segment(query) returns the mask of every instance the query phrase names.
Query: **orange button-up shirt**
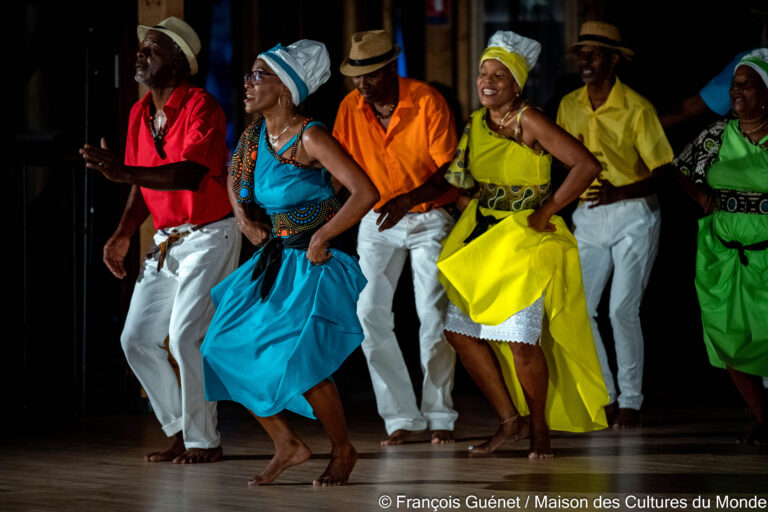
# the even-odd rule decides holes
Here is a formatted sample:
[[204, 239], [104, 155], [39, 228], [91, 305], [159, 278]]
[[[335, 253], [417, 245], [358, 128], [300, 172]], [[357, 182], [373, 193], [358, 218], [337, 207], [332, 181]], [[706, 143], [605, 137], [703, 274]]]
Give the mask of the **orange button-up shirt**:
[[[454, 119], [446, 101], [438, 91], [422, 81], [399, 77], [399, 94], [397, 106], [393, 113], [386, 131], [357, 90], [350, 92], [343, 100], [339, 107], [332, 134], [368, 175], [380, 193], [381, 199], [373, 208], [378, 208], [396, 196], [409, 192], [426, 182], [439, 168], [453, 159], [457, 143]], [[436, 207], [452, 202], [456, 199], [456, 188], [436, 200], [417, 205], [410, 212], [424, 212]]]

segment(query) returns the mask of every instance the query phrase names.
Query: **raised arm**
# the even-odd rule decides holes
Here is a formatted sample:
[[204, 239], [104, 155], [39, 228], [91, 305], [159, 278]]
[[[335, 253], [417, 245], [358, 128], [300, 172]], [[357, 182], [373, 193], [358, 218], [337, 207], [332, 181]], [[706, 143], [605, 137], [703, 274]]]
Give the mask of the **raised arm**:
[[524, 142], [530, 147], [540, 146], [564, 164], [569, 170], [567, 177], [561, 185], [548, 200], [543, 203], [528, 219], [529, 226], [536, 231], [555, 231], [555, 226], [549, 222], [550, 218], [568, 204], [579, 197], [599, 174], [601, 170], [601, 166], [594, 156], [577, 140], [549, 119], [537, 109], [527, 109], [524, 113], [521, 120], [523, 137]]
[[659, 115], [660, 122], [664, 128], [669, 128], [677, 125], [699, 116], [708, 111], [708, 107], [700, 95], [697, 93], [668, 108]]
[[372, 182], [352, 158], [330, 134], [324, 127], [314, 126], [306, 130], [301, 141], [310, 161], [318, 163], [324, 167], [350, 192], [350, 196], [336, 215], [313, 234], [307, 254], [308, 259], [315, 264], [323, 263], [331, 257], [327, 249], [329, 241], [359, 222], [363, 217], [379, 199], [379, 194]]
[[185, 161], [152, 167], [125, 166], [118, 156], [107, 147], [105, 139], [101, 138], [100, 147], [92, 146], [87, 144], [78, 151], [85, 159], [87, 168], [99, 171], [109, 180], [120, 183], [126, 183], [155, 190], [197, 190], [204, 175], [208, 172], [208, 168], [203, 165], [190, 161]]

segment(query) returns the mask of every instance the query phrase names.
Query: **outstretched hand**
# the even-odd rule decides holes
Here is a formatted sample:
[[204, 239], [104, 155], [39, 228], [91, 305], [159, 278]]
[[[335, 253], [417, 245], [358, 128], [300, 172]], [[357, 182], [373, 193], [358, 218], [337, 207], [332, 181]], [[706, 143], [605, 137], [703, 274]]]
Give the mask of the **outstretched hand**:
[[626, 198], [621, 191], [621, 187], [616, 187], [608, 181], [598, 177], [597, 180], [599, 185], [591, 185], [586, 191], [584, 201], [593, 204], [590, 204], [589, 208], [593, 208], [601, 205], [605, 205], [617, 202]]
[[100, 147], [98, 147], [87, 144], [78, 151], [86, 162], [86, 167], [101, 172], [107, 179], [117, 182], [124, 182], [124, 172], [123, 165], [119, 158], [108, 147], [103, 136], [100, 140]]
[[393, 227], [406, 215], [412, 206], [408, 194], [402, 194], [390, 200], [379, 208], [373, 211], [380, 214], [376, 222], [379, 227], [380, 232]]

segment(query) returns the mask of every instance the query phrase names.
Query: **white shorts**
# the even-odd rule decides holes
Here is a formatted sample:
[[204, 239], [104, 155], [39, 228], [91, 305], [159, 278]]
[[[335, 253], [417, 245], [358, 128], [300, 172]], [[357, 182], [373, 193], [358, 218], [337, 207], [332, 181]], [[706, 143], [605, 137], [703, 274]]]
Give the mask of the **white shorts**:
[[483, 325], [475, 322], [450, 301], [448, 306], [444, 330], [487, 340], [509, 342], [518, 342], [533, 345], [537, 344], [542, 331], [544, 308], [542, 296], [529, 306], [514, 314], [498, 325]]

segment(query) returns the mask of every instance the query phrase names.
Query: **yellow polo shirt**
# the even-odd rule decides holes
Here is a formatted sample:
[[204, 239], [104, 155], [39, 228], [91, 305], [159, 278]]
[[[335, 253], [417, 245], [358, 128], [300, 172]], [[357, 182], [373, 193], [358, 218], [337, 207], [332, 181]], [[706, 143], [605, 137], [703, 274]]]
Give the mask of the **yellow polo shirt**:
[[556, 122], [576, 138], [583, 137], [583, 142], [602, 165], [601, 178], [616, 186], [627, 185], [649, 177], [652, 170], [672, 162], [674, 154], [663, 130], [655, 109], [649, 101], [617, 79], [605, 103], [593, 111], [589, 98], [586, 85], [564, 96], [559, 106]]

